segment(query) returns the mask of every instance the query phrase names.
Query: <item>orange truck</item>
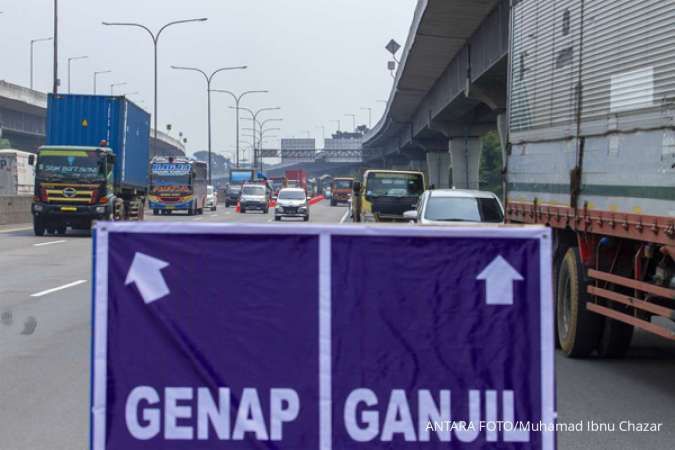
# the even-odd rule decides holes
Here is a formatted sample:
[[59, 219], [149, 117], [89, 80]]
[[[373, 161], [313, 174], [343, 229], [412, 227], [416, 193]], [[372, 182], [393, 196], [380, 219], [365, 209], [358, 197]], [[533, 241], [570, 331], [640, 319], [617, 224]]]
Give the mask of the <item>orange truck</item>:
[[340, 203], [348, 203], [351, 199], [354, 181], [354, 178], [335, 178], [332, 183], [331, 188], [331, 206], [336, 206]]

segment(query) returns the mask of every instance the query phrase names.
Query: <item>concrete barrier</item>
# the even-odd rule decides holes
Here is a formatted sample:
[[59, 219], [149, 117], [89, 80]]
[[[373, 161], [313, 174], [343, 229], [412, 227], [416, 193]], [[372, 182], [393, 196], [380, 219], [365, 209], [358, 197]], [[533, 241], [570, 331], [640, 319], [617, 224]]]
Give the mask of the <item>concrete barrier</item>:
[[31, 210], [32, 196], [0, 196], [0, 225], [19, 224], [32, 222]]

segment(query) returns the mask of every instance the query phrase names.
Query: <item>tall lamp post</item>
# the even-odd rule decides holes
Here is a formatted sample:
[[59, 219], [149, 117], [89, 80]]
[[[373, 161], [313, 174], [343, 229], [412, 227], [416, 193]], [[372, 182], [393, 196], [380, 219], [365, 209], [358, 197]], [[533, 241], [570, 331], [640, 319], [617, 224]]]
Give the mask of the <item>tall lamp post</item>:
[[[246, 111], [250, 113], [253, 119], [254, 137], [255, 135], [255, 128], [258, 121], [258, 115], [264, 112], [280, 110], [282, 107], [276, 107], [262, 108], [256, 111], [250, 110], [252, 109], [241, 107], [237, 108], [229, 107], [232, 109], [240, 109]], [[256, 154], [255, 149], [255, 136], [254, 138], [254, 167], [257, 166]]]
[[216, 70], [210, 74], [208, 74], [204, 71], [198, 68], [178, 66], [171, 66], [172, 69], [177, 70], [190, 71], [199, 73], [204, 76], [207, 86], [208, 120], [208, 172], [209, 184], [211, 184], [212, 178], [212, 124], [211, 91], [211, 84], [215, 76], [220, 72], [234, 70], [242, 70], [247, 69], [247, 66], [225, 67]]
[[367, 107], [362, 107], [361, 110], [366, 111], [368, 111], [369, 115], [369, 129], [372, 129], [372, 116], [373, 108]]
[[341, 120], [333, 120], [332, 123], [336, 123], [337, 125], [337, 132], [340, 133], [341, 131]]
[[88, 59], [88, 56], [79, 56], [77, 57], [72, 57], [68, 58], [67, 63], [68, 61], [68, 94], [71, 94], [71, 67], [72, 61]]
[[237, 149], [236, 154], [236, 166], [238, 169], [240, 162], [240, 154], [239, 150], [240, 144], [240, 127], [239, 110], [241, 109], [240, 105], [242, 100], [246, 95], [260, 93], [260, 94], [269, 93], [269, 91], [265, 90], [258, 90], [246, 91], [238, 95], [230, 91], [226, 90], [214, 90], [211, 92], [224, 93], [230, 95], [234, 99], [235, 103], [236, 117], [236, 145]]
[[200, 18], [196, 19], [191, 19], [175, 21], [169, 23], [160, 28], [155, 34], [149, 28], [144, 25], [136, 23], [116, 22], [102, 22], [103, 25], [108, 26], [113, 26], [136, 27], [145, 30], [152, 38], [154, 49], [154, 139], [157, 140], [158, 126], [158, 43], [163, 31], [172, 26], [181, 24], [197, 22], [204, 22], [208, 20], [207, 18]]
[[129, 83], [125, 82], [122, 82], [118, 83], [112, 83], [110, 86], [110, 95], [113, 96], [114, 96], [114, 91], [115, 87], [118, 87], [125, 86]]
[[345, 114], [346, 117], [351, 117], [353, 121], [353, 129], [354, 133], [356, 131], [356, 127], [357, 115], [355, 114]]
[[99, 75], [108, 74], [112, 72], [111, 70], [106, 70], [104, 71], [100, 71], [94, 72], [93, 77], [93, 91], [94, 95], [97, 95], [97, 79]]
[[30, 41], [30, 90], [34, 89], [34, 47], [36, 43], [52, 41], [53, 37], [47, 38], [34, 39]]

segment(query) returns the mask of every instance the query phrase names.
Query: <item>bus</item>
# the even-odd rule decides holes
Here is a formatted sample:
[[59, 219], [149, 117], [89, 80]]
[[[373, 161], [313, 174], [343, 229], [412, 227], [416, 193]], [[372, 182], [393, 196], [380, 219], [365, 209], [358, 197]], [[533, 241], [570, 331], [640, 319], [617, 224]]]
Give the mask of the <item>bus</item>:
[[154, 215], [169, 215], [176, 211], [185, 211], [188, 215], [203, 214], [207, 196], [207, 163], [184, 158], [164, 157], [155, 157], [151, 162], [151, 168], [149, 206]]

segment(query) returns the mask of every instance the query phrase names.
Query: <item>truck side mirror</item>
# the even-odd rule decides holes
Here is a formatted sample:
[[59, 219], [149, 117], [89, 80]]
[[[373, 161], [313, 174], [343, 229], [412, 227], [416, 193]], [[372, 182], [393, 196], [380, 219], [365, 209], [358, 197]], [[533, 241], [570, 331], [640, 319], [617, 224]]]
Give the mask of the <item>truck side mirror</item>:
[[28, 159], [28, 163], [30, 166], [34, 166], [36, 161], [35, 155], [29, 155]]

